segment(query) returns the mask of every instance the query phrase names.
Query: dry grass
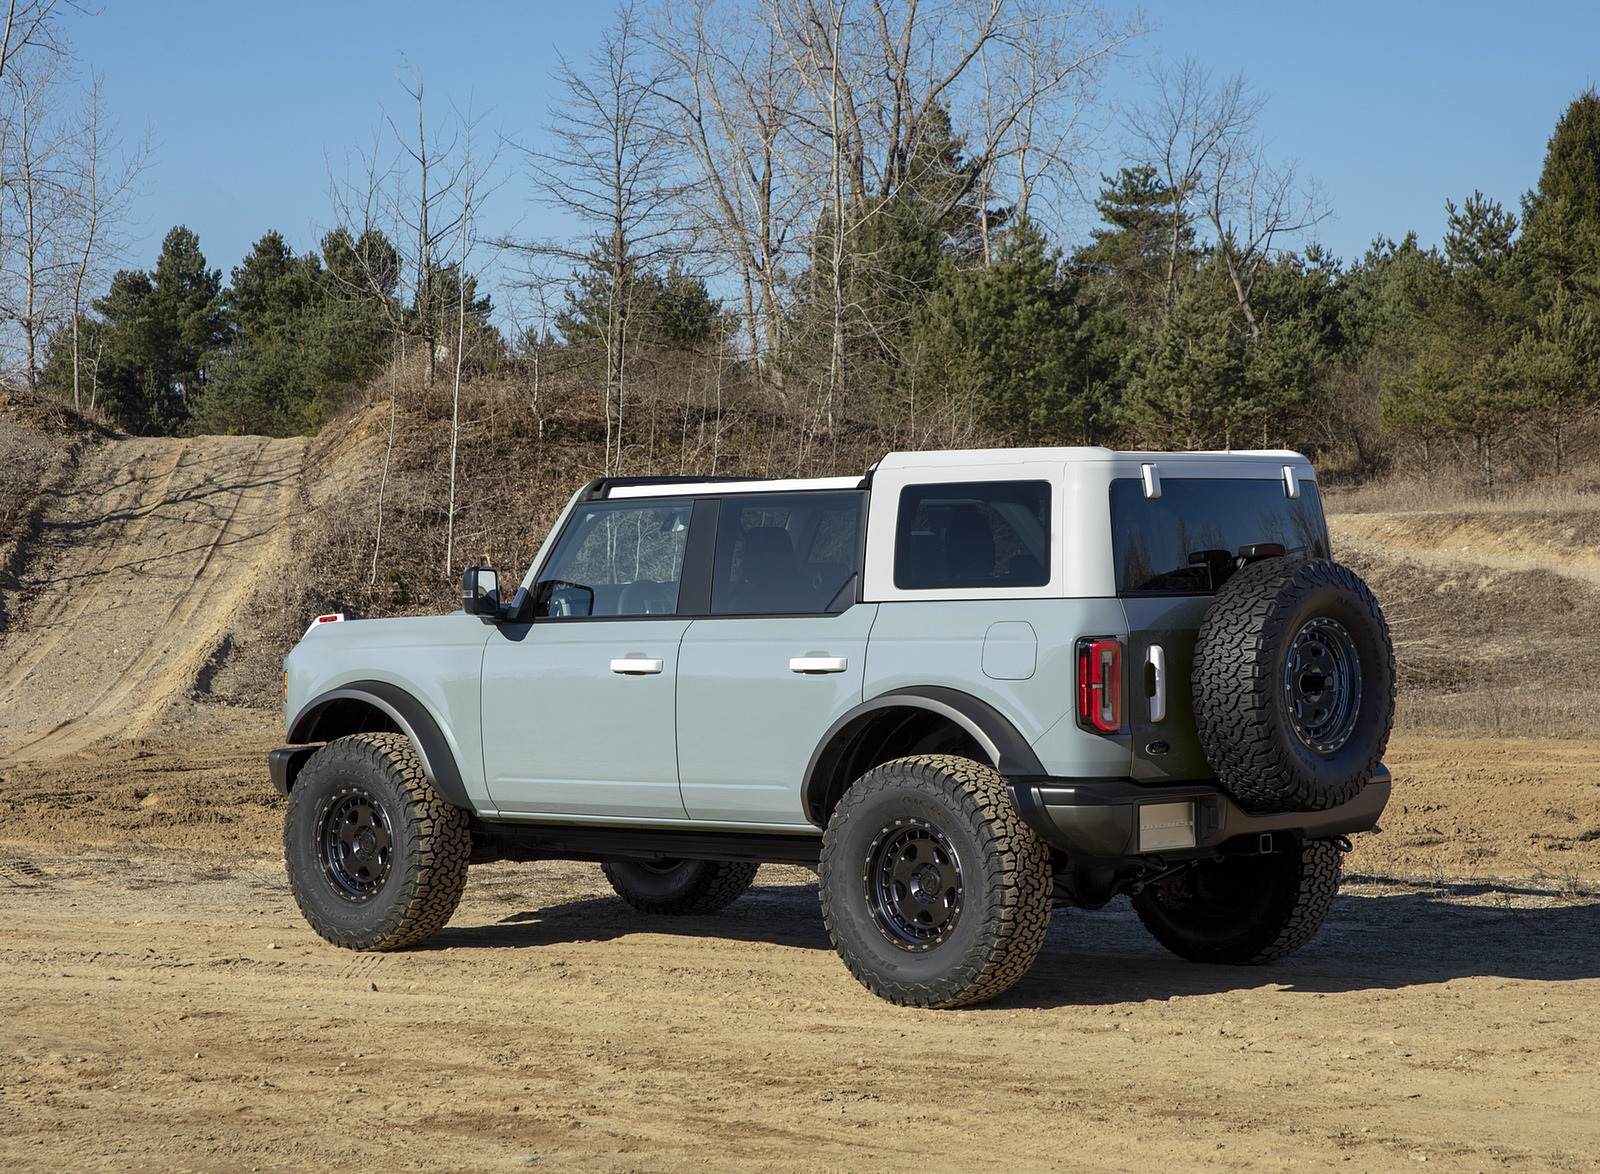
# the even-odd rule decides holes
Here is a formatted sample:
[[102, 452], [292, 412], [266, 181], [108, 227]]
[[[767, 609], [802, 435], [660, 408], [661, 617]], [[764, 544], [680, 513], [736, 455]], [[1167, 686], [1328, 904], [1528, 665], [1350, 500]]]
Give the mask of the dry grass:
[[19, 388], [0, 385], [0, 546], [4, 546], [23, 523], [54, 463], [76, 442], [116, 434], [99, 416], [77, 411], [58, 400]]
[[0, 385], [0, 637], [8, 630], [18, 574], [43, 503], [81, 444], [117, 433], [99, 416], [77, 411], [54, 398], [8, 385]]
[[1329, 488], [1324, 496], [1329, 513], [1412, 513], [1417, 512], [1530, 513], [1548, 511], [1600, 511], [1600, 468], [1587, 467], [1560, 477], [1549, 476], [1522, 479], [1488, 492], [1476, 481], [1456, 476], [1425, 478], [1396, 476], [1350, 488]]

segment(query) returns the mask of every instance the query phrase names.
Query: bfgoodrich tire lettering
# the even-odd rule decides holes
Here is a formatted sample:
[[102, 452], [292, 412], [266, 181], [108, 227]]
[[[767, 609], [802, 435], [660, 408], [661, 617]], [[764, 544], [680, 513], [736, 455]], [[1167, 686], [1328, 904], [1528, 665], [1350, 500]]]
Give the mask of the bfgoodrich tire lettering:
[[1276, 558], [1248, 565], [1227, 581], [1206, 614], [1198, 633], [1192, 680], [1197, 731], [1205, 755], [1223, 787], [1245, 806], [1263, 810], [1322, 810], [1352, 799], [1369, 782], [1386, 746], [1394, 713], [1395, 662], [1388, 628], [1378, 604], [1362, 580], [1351, 569], [1327, 560]]
[[942, 1008], [978, 1003], [1004, 992], [1028, 971], [1042, 946], [1050, 912], [1051, 872], [1047, 848], [1014, 812], [999, 774], [988, 766], [955, 756], [922, 756], [896, 760], [874, 769], [855, 782], [835, 809], [824, 835], [819, 874], [823, 916], [832, 941], [849, 970], [873, 993], [898, 1004]]
[[633, 908], [645, 913], [687, 915], [715, 913], [738, 899], [752, 884], [759, 867], [757, 863], [730, 861], [669, 859], [655, 862], [614, 861], [603, 864], [602, 870], [617, 894]]
[[1134, 895], [1131, 902], [1144, 925], [1161, 944], [1182, 958], [1197, 962], [1243, 965], [1269, 963], [1295, 952], [1313, 936], [1329, 912], [1340, 881], [1343, 860], [1337, 846], [1328, 840], [1298, 841], [1270, 854], [1232, 857], [1199, 863], [1155, 882]]
[[425, 940], [450, 920], [464, 889], [471, 846], [466, 813], [445, 801], [428, 782], [410, 742], [400, 733], [365, 733], [338, 739], [319, 750], [302, 769], [290, 794], [284, 833], [285, 861], [294, 897], [311, 928], [331, 943], [359, 950], [394, 950]]

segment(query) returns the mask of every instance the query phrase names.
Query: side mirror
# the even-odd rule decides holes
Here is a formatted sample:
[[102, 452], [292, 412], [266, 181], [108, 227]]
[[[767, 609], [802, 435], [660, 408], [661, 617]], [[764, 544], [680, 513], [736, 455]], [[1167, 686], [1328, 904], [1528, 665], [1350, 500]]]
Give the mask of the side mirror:
[[463, 572], [461, 598], [463, 611], [470, 615], [498, 617], [500, 604], [497, 572], [493, 568], [485, 566], [471, 566]]

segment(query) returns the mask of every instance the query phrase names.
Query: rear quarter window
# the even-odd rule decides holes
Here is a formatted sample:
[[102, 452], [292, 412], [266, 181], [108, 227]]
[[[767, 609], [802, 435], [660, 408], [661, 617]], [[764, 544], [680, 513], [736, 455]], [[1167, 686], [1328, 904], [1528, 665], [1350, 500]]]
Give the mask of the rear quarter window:
[[994, 588], [1043, 586], [1049, 582], [1050, 484], [1045, 481], [996, 481], [914, 485], [902, 489], [897, 518], [894, 569], [894, 585], [900, 589]]
[[1139, 479], [1116, 479], [1111, 484], [1110, 504], [1118, 594], [1208, 594], [1217, 591], [1254, 546], [1257, 554], [1272, 553], [1275, 545], [1285, 554], [1327, 559], [1330, 549], [1323, 509], [1315, 483], [1302, 480], [1300, 498], [1287, 498], [1282, 480], [1162, 478], [1160, 498], [1146, 497]]

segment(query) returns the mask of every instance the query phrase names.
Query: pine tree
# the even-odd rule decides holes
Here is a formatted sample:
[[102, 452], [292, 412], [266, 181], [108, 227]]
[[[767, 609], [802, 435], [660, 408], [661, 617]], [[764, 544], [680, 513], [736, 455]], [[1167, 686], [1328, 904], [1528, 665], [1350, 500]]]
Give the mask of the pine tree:
[[1036, 225], [1021, 219], [1004, 232], [995, 261], [983, 269], [963, 270], [949, 263], [943, 281], [917, 316], [909, 350], [915, 358], [913, 380], [922, 401], [944, 399], [947, 410], [958, 418], [964, 406], [998, 434], [1020, 442], [1100, 443], [1109, 438], [1115, 426], [1110, 400], [1116, 361], [1094, 351], [1089, 325], [1077, 301], [1078, 289]]
[[1592, 86], [1570, 104], [1551, 138], [1537, 187], [1523, 198], [1523, 243], [1532, 266], [1547, 287], [1600, 299], [1600, 95]]
[[1130, 332], [1137, 337], [1159, 327], [1179, 290], [1200, 261], [1190, 217], [1174, 212], [1171, 194], [1153, 166], [1123, 167], [1115, 178], [1102, 177], [1105, 184], [1094, 204], [1106, 226], [1091, 231], [1092, 243], [1074, 252], [1074, 264], [1087, 270], [1087, 279], [1104, 290], [1126, 317]]

